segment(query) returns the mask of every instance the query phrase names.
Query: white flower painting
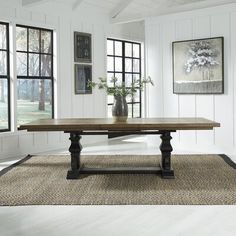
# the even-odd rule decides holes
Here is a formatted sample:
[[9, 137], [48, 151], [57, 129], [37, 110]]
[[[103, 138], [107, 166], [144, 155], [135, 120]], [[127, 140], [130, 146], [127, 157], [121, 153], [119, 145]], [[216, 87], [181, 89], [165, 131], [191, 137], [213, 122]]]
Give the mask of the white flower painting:
[[204, 39], [184, 41], [173, 42], [172, 48], [173, 52], [173, 65], [174, 87], [174, 93], [180, 93], [203, 94], [212, 94], [223, 93], [223, 37], [217, 37], [219, 38]]

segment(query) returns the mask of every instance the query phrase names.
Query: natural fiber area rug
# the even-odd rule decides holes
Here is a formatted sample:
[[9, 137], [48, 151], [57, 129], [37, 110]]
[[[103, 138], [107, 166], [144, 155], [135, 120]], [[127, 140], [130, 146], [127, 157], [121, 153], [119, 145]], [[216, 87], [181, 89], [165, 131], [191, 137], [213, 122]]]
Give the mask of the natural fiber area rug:
[[[124, 204], [139, 205], [152, 204], [176, 204], [180, 205], [205, 204], [213, 205], [217, 204], [236, 204], [236, 166], [227, 156], [221, 155], [173, 155], [172, 159], [173, 167], [175, 171], [175, 179], [164, 179], [154, 174], [115, 174], [82, 176], [77, 180], [67, 180], [66, 175], [70, 165], [70, 156], [34, 156], [25, 160], [19, 164], [0, 172], [0, 205], [89, 205], [101, 204], [103, 205]], [[86, 166], [92, 167], [119, 166], [156, 166], [160, 161], [160, 156], [128, 155], [120, 155], [100, 156], [82, 156], [81, 162]]]

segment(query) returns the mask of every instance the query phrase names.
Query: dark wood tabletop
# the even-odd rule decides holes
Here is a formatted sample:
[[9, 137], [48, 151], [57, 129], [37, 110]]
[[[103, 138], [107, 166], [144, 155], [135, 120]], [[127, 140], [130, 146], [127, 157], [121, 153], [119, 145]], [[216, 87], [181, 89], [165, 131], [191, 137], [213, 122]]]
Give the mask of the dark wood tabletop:
[[203, 118], [131, 118], [124, 122], [116, 122], [111, 118], [66, 118], [64, 119], [43, 119], [31, 122], [20, 126], [19, 128], [20, 130], [35, 131], [95, 131], [107, 131], [112, 130], [123, 131], [146, 130], [210, 130], [216, 127], [220, 127], [220, 123]]

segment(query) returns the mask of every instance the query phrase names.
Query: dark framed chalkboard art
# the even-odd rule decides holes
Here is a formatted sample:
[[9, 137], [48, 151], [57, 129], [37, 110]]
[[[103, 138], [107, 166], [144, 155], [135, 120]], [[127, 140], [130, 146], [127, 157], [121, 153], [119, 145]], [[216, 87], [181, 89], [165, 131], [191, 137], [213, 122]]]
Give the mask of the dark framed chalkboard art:
[[92, 39], [91, 34], [87, 33], [78, 32], [74, 32], [74, 60], [75, 62], [84, 63], [92, 63]]
[[75, 94], [90, 94], [92, 93], [92, 89], [90, 85], [89, 87], [89, 82], [93, 81], [92, 80], [92, 67], [91, 65], [83, 64], [75, 64]]

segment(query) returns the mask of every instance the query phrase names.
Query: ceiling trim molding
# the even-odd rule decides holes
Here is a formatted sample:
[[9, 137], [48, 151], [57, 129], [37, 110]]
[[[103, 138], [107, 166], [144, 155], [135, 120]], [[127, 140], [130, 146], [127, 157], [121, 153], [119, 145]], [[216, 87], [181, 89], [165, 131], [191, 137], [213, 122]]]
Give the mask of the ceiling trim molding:
[[72, 8], [73, 11], [75, 11], [81, 4], [84, 0], [76, 0], [73, 5]]
[[112, 10], [111, 9], [110, 15], [109, 13], [111, 19], [113, 19], [117, 17], [122, 13], [120, 12], [122, 12], [135, 0], [121, 0], [117, 6]]
[[30, 6], [28, 7], [35, 6], [48, 2], [52, 1], [50, 0], [22, 0], [22, 5], [23, 7], [27, 7]]

